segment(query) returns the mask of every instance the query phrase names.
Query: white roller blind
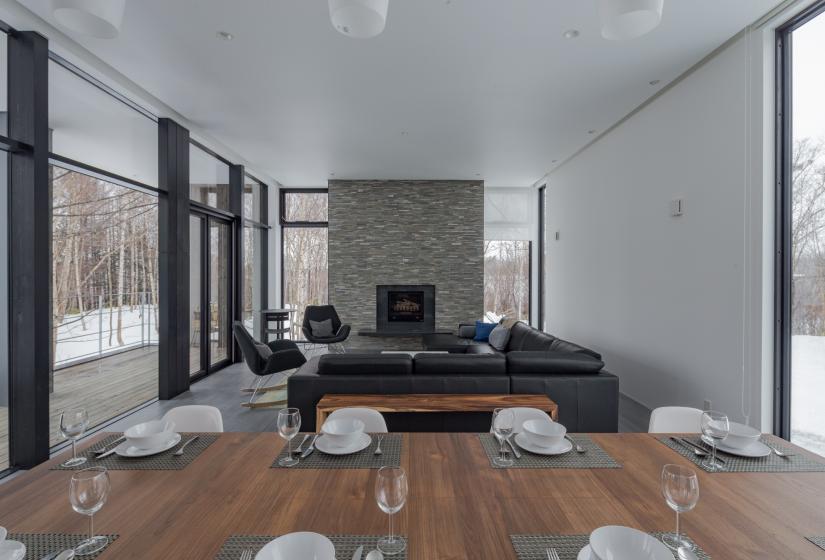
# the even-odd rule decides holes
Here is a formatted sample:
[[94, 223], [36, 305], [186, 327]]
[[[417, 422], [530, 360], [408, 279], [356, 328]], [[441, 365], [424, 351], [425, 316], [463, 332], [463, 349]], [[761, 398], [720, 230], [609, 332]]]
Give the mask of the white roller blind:
[[537, 235], [538, 203], [538, 196], [536, 190], [531, 188], [485, 188], [485, 240], [535, 240]]

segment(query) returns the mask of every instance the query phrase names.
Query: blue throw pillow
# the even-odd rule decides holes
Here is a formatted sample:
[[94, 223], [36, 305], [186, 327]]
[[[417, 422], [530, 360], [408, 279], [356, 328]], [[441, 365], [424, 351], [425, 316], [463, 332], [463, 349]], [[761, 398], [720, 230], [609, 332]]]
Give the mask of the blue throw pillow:
[[497, 323], [487, 323], [480, 321], [476, 321], [476, 329], [475, 336], [472, 340], [483, 342], [487, 342], [490, 334], [497, 325]]

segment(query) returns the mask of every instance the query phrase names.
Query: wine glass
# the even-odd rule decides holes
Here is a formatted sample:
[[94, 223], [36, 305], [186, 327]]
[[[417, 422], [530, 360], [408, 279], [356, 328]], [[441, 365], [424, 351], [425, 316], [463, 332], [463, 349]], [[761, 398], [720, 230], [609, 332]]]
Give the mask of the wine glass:
[[722, 441], [728, 435], [730, 427], [728, 417], [723, 413], [712, 411], [706, 411], [702, 413], [701, 422], [701, 427], [703, 435], [710, 439], [712, 443], [712, 453], [711, 457], [704, 460], [702, 464], [707, 470], [712, 472], [725, 470], [724, 466], [716, 460], [717, 446], [718, 442]]
[[678, 465], [668, 464], [663, 468], [661, 476], [661, 487], [662, 493], [670, 508], [676, 512], [676, 533], [667, 533], [662, 536], [663, 543], [673, 550], [678, 550], [681, 546], [693, 550], [693, 545], [688, 540], [682, 537], [680, 530], [680, 514], [692, 510], [696, 505], [699, 499], [699, 483], [696, 473], [691, 469]]
[[514, 419], [514, 413], [511, 409], [503, 408], [494, 409], [492, 423], [493, 431], [499, 441], [500, 445], [499, 456], [493, 459], [493, 463], [497, 466], [504, 467], [509, 467], [513, 465], [513, 461], [509, 458], [506, 446], [506, 440], [513, 431]]
[[76, 441], [83, 436], [88, 426], [88, 416], [85, 409], [81, 408], [77, 409], [69, 409], [62, 412], [60, 418], [60, 431], [62, 436], [71, 440], [72, 446], [72, 457], [60, 465], [66, 467], [73, 467], [78, 466], [87, 462], [87, 457], [78, 457], [76, 451]]
[[288, 454], [277, 462], [279, 465], [285, 467], [291, 467], [299, 463], [298, 458], [293, 457], [291, 449], [291, 441], [299, 432], [301, 424], [300, 411], [296, 408], [287, 408], [279, 411], [277, 421], [277, 426], [280, 436], [286, 440], [288, 445]]
[[404, 507], [408, 492], [408, 483], [406, 474], [403, 468], [386, 466], [380, 468], [377, 473], [375, 492], [376, 501], [380, 509], [389, 515], [389, 535], [380, 539], [377, 544], [377, 548], [385, 555], [396, 555], [405, 549], [406, 543], [403, 537], [395, 536], [393, 530], [393, 515]]
[[89, 516], [89, 537], [78, 544], [74, 550], [77, 555], [88, 555], [99, 551], [107, 545], [110, 540], [105, 536], [95, 536], [93, 521], [94, 514], [102, 508], [106, 501], [111, 488], [108, 472], [104, 467], [91, 467], [76, 472], [72, 475], [70, 485], [70, 503], [76, 512]]

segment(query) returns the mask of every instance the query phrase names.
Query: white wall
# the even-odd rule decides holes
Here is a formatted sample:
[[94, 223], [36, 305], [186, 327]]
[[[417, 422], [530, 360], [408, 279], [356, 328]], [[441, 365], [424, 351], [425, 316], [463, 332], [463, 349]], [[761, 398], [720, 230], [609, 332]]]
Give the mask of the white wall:
[[[704, 399], [711, 399], [714, 408], [727, 411], [731, 418], [768, 426], [771, 416], [763, 413], [762, 386], [770, 371], [763, 321], [770, 323], [770, 286], [765, 285], [762, 272], [771, 264], [765, 235], [773, 235], [767, 191], [772, 193], [771, 168], [763, 157], [769, 149], [763, 119], [770, 114], [762, 85], [770, 51], [763, 46], [770, 33], [756, 31], [744, 34], [654, 100], [555, 171], [548, 177], [548, 315], [550, 332], [594, 348], [606, 355], [607, 369], [619, 375], [621, 392], [649, 407], [674, 404], [702, 407]], [[685, 215], [671, 218], [669, 202], [678, 196], [685, 198]], [[557, 229], [561, 240], [552, 238]]]

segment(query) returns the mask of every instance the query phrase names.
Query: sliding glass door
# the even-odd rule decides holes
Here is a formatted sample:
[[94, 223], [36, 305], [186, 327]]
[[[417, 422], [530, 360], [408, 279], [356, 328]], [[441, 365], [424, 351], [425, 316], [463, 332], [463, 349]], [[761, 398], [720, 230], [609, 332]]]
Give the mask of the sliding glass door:
[[232, 274], [232, 231], [231, 222], [205, 213], [193, 212], [190, 217], [190, 312], [191, 318], [190, 347], [190, 377], [198, 377], [230, 364], [232, 339], [231, 324], [232, 310], [231, 306]]
[[783, 125], [780, 158], [780, 229], [782, 256], [778, 264], [778, 315], [781, 319], [777, 350], [778, 366], [777, 427], [781, 434], [809, 450], [825, 455], [825, 368], [825, 101], [825, 67], [822, 56], [825, 48], [825, 3], [821, 3], [780, 32], [778, 41], [783, 97], [780, 104], [780, 121]]

